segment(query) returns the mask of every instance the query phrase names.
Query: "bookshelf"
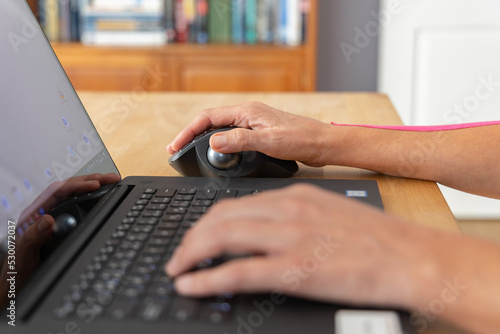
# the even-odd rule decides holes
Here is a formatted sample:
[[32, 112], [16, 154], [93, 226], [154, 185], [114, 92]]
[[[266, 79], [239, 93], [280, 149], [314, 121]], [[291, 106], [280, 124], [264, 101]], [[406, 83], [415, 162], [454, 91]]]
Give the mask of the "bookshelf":
[[[73, 84], [77, 90], [120, 91], [169, 91], [192, 92], [235, 92], [244, 91], [285, 92], [316, 91], [317, 18], [317, 0], [310, 0], [310, 9], [306, 25], [307, 36], [304, 44], [297, 46], [291, 46], [271, 44], [205, 44], [175, 43], [154, 47], [132, 47], [90, 46], [79, 43], [52, 43], [54, 50]], [[27, 0], [36, 13], [36, 0]]]

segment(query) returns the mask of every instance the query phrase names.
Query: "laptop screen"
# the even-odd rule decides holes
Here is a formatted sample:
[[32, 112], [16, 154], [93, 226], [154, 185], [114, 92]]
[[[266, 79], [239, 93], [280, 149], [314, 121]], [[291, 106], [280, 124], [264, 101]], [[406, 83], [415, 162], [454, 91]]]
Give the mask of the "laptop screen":
[[61, 67], [37, 22], [25, 1], [0, 0], [0, 141], [1, 145], [0, 166], [0, 243], [4, 243], [7, 234], [9, 221], [15, 222], [17, 233], [22, 234], [36, 219], [40, 215], [48, 212], [47, 203], [51, 200], [51, 205], [58, 205], [52, 200], [64, 184], [78, 176], [96, 173], [118, 173], [118, 172], [72, 86]]

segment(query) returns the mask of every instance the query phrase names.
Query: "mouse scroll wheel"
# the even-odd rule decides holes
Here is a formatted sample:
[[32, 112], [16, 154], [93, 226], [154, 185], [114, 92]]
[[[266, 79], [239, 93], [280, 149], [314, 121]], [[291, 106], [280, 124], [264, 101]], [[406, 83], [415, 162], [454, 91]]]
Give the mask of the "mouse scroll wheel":
[[209, 162], [213, 167], [218, 169], [225, 170], [231, 169], [235, 167], [240, 163], [242, 156], [241, 152], [237, 153], [219, 153], [213, 150], [209, 146], [207, 153], [207, 158]]

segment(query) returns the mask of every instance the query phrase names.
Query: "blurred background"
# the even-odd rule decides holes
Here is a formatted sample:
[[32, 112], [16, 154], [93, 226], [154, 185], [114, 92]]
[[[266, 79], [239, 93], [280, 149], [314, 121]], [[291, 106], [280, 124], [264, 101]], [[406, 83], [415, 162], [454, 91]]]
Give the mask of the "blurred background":
[[[464, 123], [500, 119], [500, 2], [491, 0], [153, 0], [28, 0], [76, 90], [119, 91], [145, 90], [150, 91], [222, 92], [241, 91], [299, 92], [329, 91], [368, 91], [388, 94], [405, 125]], [[500, 241], [500, 201], [480, 198], [440, 187], [464, 232], [481, 235]]]

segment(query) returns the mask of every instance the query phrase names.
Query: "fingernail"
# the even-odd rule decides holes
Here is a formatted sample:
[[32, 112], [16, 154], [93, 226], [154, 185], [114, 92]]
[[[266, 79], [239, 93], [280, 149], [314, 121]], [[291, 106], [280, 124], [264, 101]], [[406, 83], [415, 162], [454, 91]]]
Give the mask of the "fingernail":
[[210, 142], [212, 149], [219, 149], [224, 148], [227, 144], [227, 140], [226, 135], [222, 134], [212, 135]]
[[178, 292], [183, 293], [189, 292], [191, 289], [193, 284], [193, 280], [191, 276], [189, 275], [185, 276], [183, 276], [176, 279], [175, 283], [175, 287]]
[[52, 228], [52, 227], [49, 221], [47, 220], [45, 216], [42, 216], [40, 220], [38, 221], [37, 225], [39, 232], [43, 233], [47, 231]]

